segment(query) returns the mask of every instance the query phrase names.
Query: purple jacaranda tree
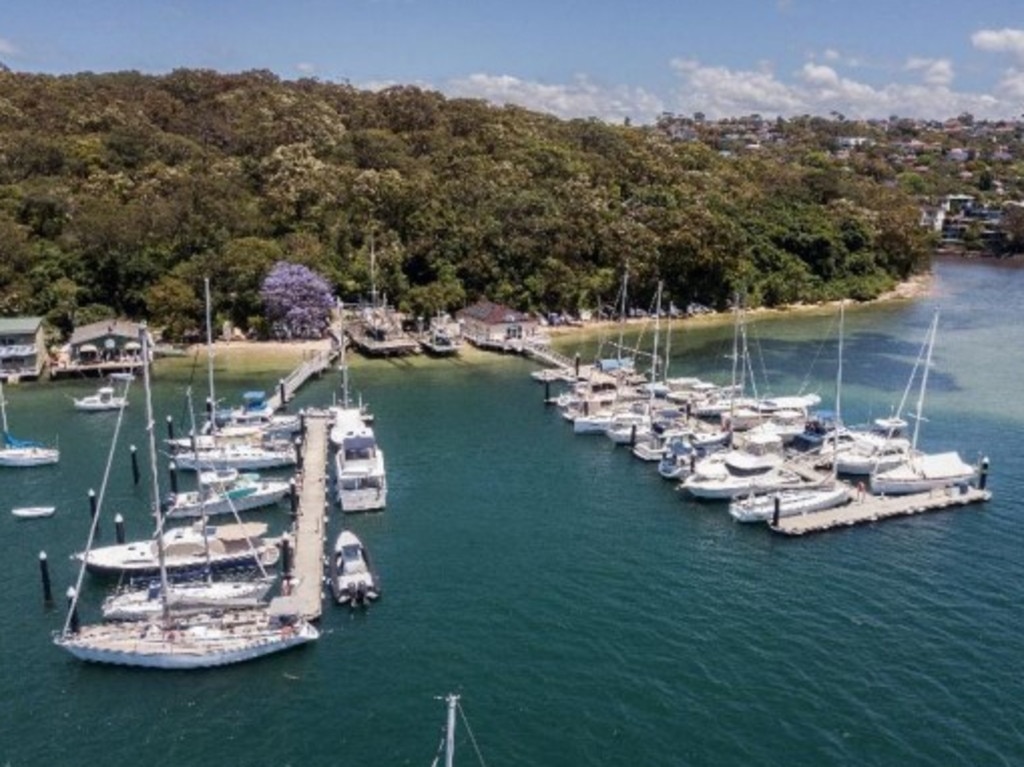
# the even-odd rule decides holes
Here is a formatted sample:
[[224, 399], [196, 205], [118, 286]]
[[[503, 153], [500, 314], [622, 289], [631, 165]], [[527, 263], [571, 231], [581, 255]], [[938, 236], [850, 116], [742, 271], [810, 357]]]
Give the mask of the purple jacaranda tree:
[[262, 283], [260, 294], [267, 320], [274, 334], [290, 338], [320, 338], [328, 326], [334, 299], [330, 286], [324, 278], [306, 266], [280, 261], [274, 265]]

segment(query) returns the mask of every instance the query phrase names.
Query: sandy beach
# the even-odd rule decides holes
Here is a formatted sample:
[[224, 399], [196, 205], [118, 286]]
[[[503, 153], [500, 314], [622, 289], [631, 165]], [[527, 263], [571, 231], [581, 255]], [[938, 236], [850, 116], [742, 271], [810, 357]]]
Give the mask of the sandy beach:
[[[270, 371], [290, 370], [312, 355], [330, 350], [330, 338], [314, 340], [286, 341], [215, 341], [214, 352], [215, 369], [241, 373], [263, 373]], [[931, 272], [914, 276], [869, 303], [919, 299], [929, 296], [934, 288]], [[586, 339], [618, 326], [619, 320], [603, 320], [577, 325], [554, 326], [545, 328], [546, 333], [554, 339], [565, 342], [574, 338]], [[823, 313], [835, 310], [837, 302], [813, 304], [799, 304], [776, 308], [756, 308], [749, 311], [754, 317], [801, 313]], [[672, 320], [673, 327], [696, 327], [732, 322], [732, 314], [728, 312], [715, 312], [708, 314]], [[186, 348], [186, 358], [189, 364], [207, 365], [207, 352], [205, 344], [199, 344]], [[640, 326], [650, 321], [647, 317], [627, 320], [628, 325]], [[461, 354], [472, 358], [477, 350], [468, 346]], [[354, 353], [353, 362], [363, 359]]]

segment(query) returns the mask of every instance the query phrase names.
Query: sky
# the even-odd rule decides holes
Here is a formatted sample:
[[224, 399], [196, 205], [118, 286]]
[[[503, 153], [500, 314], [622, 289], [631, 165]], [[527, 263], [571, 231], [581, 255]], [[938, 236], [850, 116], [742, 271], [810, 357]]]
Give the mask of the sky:
[[160, 75], [178, 68], [205, 68], [227, 73], [264, 68], [287, 80], [309, 77], [369, 89], [411, 84], [453, 97], [481, 98], [499, 104], [510, 103], [562, 117], [648, 124], [664, 113], [688, 116], [700, 111], [710, 119], [759, 114], [765, 117], [840, 114], [849, 119], [897, 116], [942, 120], [967, 112], [980, 119], [1017, 119], [1024, 113], [1024, 2], [1018, 0], [665, 0], [283, 0], [10, 0], [0, 17], [0, 61], [13, 71], [52, 74], [132, 70]]

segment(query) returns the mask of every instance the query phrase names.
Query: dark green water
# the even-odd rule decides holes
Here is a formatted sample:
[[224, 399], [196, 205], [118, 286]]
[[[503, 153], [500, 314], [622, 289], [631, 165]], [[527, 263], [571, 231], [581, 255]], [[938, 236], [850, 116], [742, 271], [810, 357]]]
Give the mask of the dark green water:
[[[917, 302], [852, 310], [847, 316], [844, 412], [850, 422], [887, 413], [900, 397], [935, 306], [942, 310], [920, 444], [991, 456], [995, 499], [987, 506], [793, 540], [734, 523], [721, 507], [688, 503], [652, 470], [603, 438], [576, 437], [555, 412], [542, 406], [543, 387], [529, 379], [530, 362], [497, 356], [482, 362], [359, 363], [352, 381], [373, 407], [392, 487], [387, 512], [351, 520], [381, 569], [385, 598], [365, 615], [327, 607], [318, 644], [248, 665], [202, 673], [145, 672], [80, 664], [49, 644], [64, 612], [42, 606], [36, 555], [47, 550], [58, 596], [75, 577], [67, 556], [85, 542], [89, 487], [99, 488], [114, 417], [73, 413], [69, 397], [92, 390], [90, 382], [12, 387], [7, 392], [12, 430], [27, 437], [59, 437], [63, 460], [58, 467], [1, 472], [0, 559], [6, 567], [0, 615], [1, 764], [429, 765], [445, 715], [438, 695], [459, 690], [471, 729], [489, 765], [859, 765], [930, 764], [1011, 765], [1024, 763], [1021, 513], [1024, 473], [1018, 451], [1022, 425], [1024, 270], [960, 263], [938, 263], [937, 296]], [[782, 394], [806, 382], [831, 403], [835, 361], [833, 316], [753, 321], [751, 331], [773, 390]], [[136, 535], [146, 530], [143, 489], [133, 488], [126, 444], [144, 445], [138, 390], [104, 505], [106, 541], [112, 538], [111, 515], [121, 510]], [[727, 380], [731, 327], [675, 333], [672, 374], [702, 373]], [[181, 420], [188, 369], [158, 370], [157, 412]], [[338, 380], [332, 375], [304, 390], [297, 404], [328, 404]], [[8, 507], [48, 503], [59, 506], [51, 520], [16, 521]], [[230, 399], [248, 387], [272, 385], [280, 371], [267, 371], [266, 380], [218, 380], [219, 394]], [[462, 723], [456, 764], [477, 763]], [[283, 507], [260, 517], [281, 530], [287, 517]], [[91, 581], [84, 600], [97, 605], [102, 590]]]

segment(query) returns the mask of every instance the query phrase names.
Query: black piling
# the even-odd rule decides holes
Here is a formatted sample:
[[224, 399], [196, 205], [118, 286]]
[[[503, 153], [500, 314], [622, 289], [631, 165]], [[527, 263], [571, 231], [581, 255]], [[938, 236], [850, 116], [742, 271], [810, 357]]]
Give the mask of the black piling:
[[289, 493], [290, 509], [292, 517], [295, 518], [298, 512], [298, 498], [297, 483], [293, 477], [289, 482]]
[[574, 358], [574, 374], [577, 379], [579, 378], [580, 368], [580, 355], [577, 351]]
[[95, 537], [98, 538], [100, 533], [99, 523], [96, 521], [97, 509], [97, 499], [95, 491], [90, 488], [88, 494], [90, 517], [95, 527]]
[[119, 544], [124, 544], [126, 539], [124, 518], [119, 512], [115, 517], [115, 532], [116, 542]]
[[303, 443], [301, 438], [296, 438], [294, 446], [295, 450], [297, 471], [302, 471], [303, 467], [303, 452], [302, 447]]
[[79, 633], [80, 627], [80, 623], [77, 610], [76, 595], [75, 587], [69, 587], [66, 594], [68, 605], [71, 611], [69, 625], [71, 633], [75, 634]]
[[133, 482], [134, 485], [138, 485], [140, 481], [140, 473], [138, 461], [137, 449], [135, 445], [130, 446], [131, 463]]
[[281, 537], [281, 556], [282, 576], [286, 578], [290, 577], [292, 568], [291, 555], [291, 547], [290, 540], [287, 536]]
[[550, 404], [551, 400], [550, 393], [550, 380], [545, 380], [544, 400], [545, 404]]
[[636, 446], [636, 442], [637, 426], [635, 423], [631, 425], [630, 436], [629, 444], [631, 448]]
[[53, 603], [51, 581], [48, 566], [48, 560], [45, 551], [40, 551], [39, 556], [39, 565], [42, 584], [44, 603], [49, 606]]
[[983, 492], [986, 488], [989, 469], [989, 460], [987, 456], [982, 459], [980, 469], [978, 487]]
[[170, 461], [168, 465], [169, 479], [169, 485], [172, 494], [178, 494], [178, 482], [176, 462]]
[[285, 383], [282, 378], [279, 382], [279, 387], [280, 409], [283, 413], [286, 409], [287, 404], [286, 393], [286, 388]]
[[696, 454], [691, 452], [689, 459], [689, 465], [690, 473], [693, 473], [695, 471], [696, 459]]
[[174, 425], [172, 416], [168, 415], [166, 418], [166, 423], [168, 439], [170, 441], [174, 441]]
[[772, 520], [772, 526], [778, 526], [781, 513], [781, 499], [777, 494], [774, 498], [774, 504]]

